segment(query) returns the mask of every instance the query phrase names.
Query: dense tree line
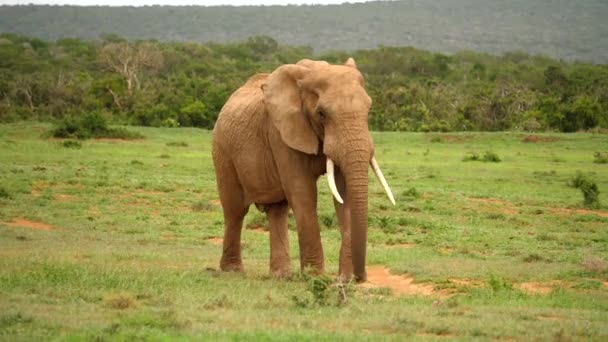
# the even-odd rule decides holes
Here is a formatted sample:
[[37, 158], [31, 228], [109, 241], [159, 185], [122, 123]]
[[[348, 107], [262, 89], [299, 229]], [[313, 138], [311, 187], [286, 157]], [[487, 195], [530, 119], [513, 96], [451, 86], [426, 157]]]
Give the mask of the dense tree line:
[[8, 33], [0, 34], [0, 121], [6, 122], [26, 119], [53, 120], [97, 112], [113, 123], [156, 126], [191, 126], [211, 128], [221, 108], [230, 94], [252, 74], [272, 70], [283, 63], [293, 63], [303, 58], [323, 59], [333, 63], [342, 63], [350, 56], [354, 57], [366, 78], [366, 86], [374, 102], [370, 115], [370, 128], [377, 130], [426, 131], [497, 130], [556, 130], [568, 132], [599, 127], [608, 128], [608, 65], [563, 62], [544, 57], [513, 53], [497, 56], [465, 51], [450, 55], [424, 51], [409, 47], [388, 47], [350, 52], [328, 52], [315, 56], [310, 47], [283, 46], [268, 36], [255, 36], [241, 42], [224, 44], [210, 43], [160, 42], [151, 40], [129, 41], [117, 35], [106, 35], [95, 41], [67, 38], [52, 42]]
[[270, 6], [222, 6], [208, 7], [198, 6], [92, 7], [70, 6], [0, 6], [0, 32], [11, 32], [47, 40], [75, 37], [92, 40], [105, 33], [116, 33], [131, 40], [144, 39], [157, 39], [162, 41], [237, 42], [254, 35], [269, 35], [282, 44], [311, 46], [317, 53], [334, 49], [345, 50], [370, 49], [382, 44], [388, 46], [411, 46], [436, 52], [453, 53], [464, 49], [499, 54], [517, 50], [569, 60], [580, 60], [608, 63], [608, 26], [605, 21], [608, 16], [608, 2], [604, 0], [573, 1], [569, 0], [437, 0], [430, 1], [402, 0], [333, 5]]

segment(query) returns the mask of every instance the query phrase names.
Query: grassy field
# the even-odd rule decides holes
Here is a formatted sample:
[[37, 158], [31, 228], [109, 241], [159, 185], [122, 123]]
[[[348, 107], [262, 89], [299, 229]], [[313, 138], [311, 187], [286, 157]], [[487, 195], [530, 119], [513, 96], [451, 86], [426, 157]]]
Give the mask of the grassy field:
[[[217, 272], [221, 251], [222, 219], [210, 156], [210, 132], [196, 129], [132, 128], [147, 138], [134, 141], [92, 140], [67, 148], [62, 141], [43, 137], [51, 126], [27, 123], [0, 126], [0, 340], [64, 340], [197, 339], [209, 337], [221, 339], [396, 339], [411, 338], [607, 340], [608, 332], [608, 164], [594, 163], [594, 152], [608, 151], [608, 135], [574, 134], [474, 133], [460, 134], [374, 133], [377, 157], [397, 198], [397, 206], [391, 206], [376, 180], [371, 178], [368, 257], [372, 284], [365, 286], [334, 284], [325, 277], [296, 276], [291, 280], [275, 280], [268, 277], [269, 244], [263, 215], [251, 208], [243, 235], [246, 275]], [[319, 208], [329, 276], [337, 271], [339, 234], [329, 192], [321, 179]], [[598, 184], [602, 204], [595, 210], [584, 209], [582, 192], [566, 185], [579, 170]], [[466, 155], [495, 152], [502, 162], [462, 161]], [[298, 260], [296, 236], [291, 221], [292, 265], [297, 270]]]

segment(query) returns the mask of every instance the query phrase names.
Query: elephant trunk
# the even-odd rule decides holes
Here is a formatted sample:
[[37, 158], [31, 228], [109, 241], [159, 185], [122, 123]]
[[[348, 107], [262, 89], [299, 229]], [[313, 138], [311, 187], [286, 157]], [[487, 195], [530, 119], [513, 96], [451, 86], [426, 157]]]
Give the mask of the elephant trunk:
[[357, 282], [366, 282], [367, 276], [365, 267], [366, 263], [366, 251], [368, 220], [368, 172], [370, 156], [370, 151], [357, 151], [350, 154], [344, 164], [343, 168], [346, 184], [346, 190], [348, 195], [351, 217], [351, 243], [353, 270], [354, 276]]

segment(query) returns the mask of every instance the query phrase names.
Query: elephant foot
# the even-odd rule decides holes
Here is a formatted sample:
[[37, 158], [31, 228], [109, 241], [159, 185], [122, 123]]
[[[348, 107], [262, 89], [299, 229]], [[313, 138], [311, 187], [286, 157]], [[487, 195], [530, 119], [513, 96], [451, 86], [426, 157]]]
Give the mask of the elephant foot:
[[289, 268], [271, 269], [270, 272], [272, 277], [278, 279], [290, 279], [292, 275], [292, 273], [291, 268], [287, 267]]
[[350, 282], [353, 278], [353, 274], [351, 273], [347, 273], [339, 272], [338, 279], [339, 282], [346, 283]]
[[232, 261], [232, 262], [222, 259], [220, 262], [220, 269], [225, 272], [242, 272], [245, 270], [241, 261]]
[[367, 272], [365, 271], [361, 272], [363, 273], [357, 274], [356, 274], [354, 278], [357, 283], [363, 283], [367, 281]]

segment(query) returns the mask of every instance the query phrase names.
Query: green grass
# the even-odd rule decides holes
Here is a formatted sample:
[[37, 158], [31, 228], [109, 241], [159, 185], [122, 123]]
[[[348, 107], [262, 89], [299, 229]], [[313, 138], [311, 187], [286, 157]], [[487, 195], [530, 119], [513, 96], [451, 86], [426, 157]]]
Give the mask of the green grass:
[[[373, 133], [377, 158], [397, 198], [397, 206], [391, 206], [376, 179], [370, 179], [368, 264], [386, 266], [395, 274], [406, 273], [418, 282], [433, 286], [437, 294], [398, 296], [387, 289], [335, 284], [323, 277], [294, 276], [292, 280], [276, 280], [268, 277], [269, 237], [258, 229], [243, 229], [244, 275], [217, 272], [221, 247], [209, 239], [223, 236], [222, 218], [210, 155], [210, 132], [196, 129], [129, 128], [147, 138], [134, 141], [81, 141], [81, 148], [65, 148], [60, 141], [44, 138], [51, 126], [26, 123], [0, 126], [0, 314], [0, 340], [254, 339], [309, 340], [363, 339], [386, 340], [453, 338], [466, 339], [580, 339], [605, 340], [608, 336], [608, 228], [607, 207], [602, 198], [608, 188], [608, 169], [590, 158], [596, 150], [608, 151], [608, 136], [589, 134], [551, 134], [552, 139], [523, 144], [524, 133], [417, 134]], [[320, 182], [319, 209], [327, 268], [330, 275], [336, 272], [340, 239], [330, 194], [323, 178]], [[581, 191], [566, 184], [579, 171], [593, 178], [600, 191], [600, 208], [585, 211]], [[469, 151], [492, 151], [501, 157], [501, 163], [462, 163], [462, 156]], [[255, 228], [266, 224], [265, 218], [252, 206], [245, 225]], [[16, 219], [48, 224], [49, 230], [13, 226]], [[292, 266], [299, 267], [296, 234], [291, 220]], [[526, 290], [526, 285], [546, 288], [538, 293]]]

